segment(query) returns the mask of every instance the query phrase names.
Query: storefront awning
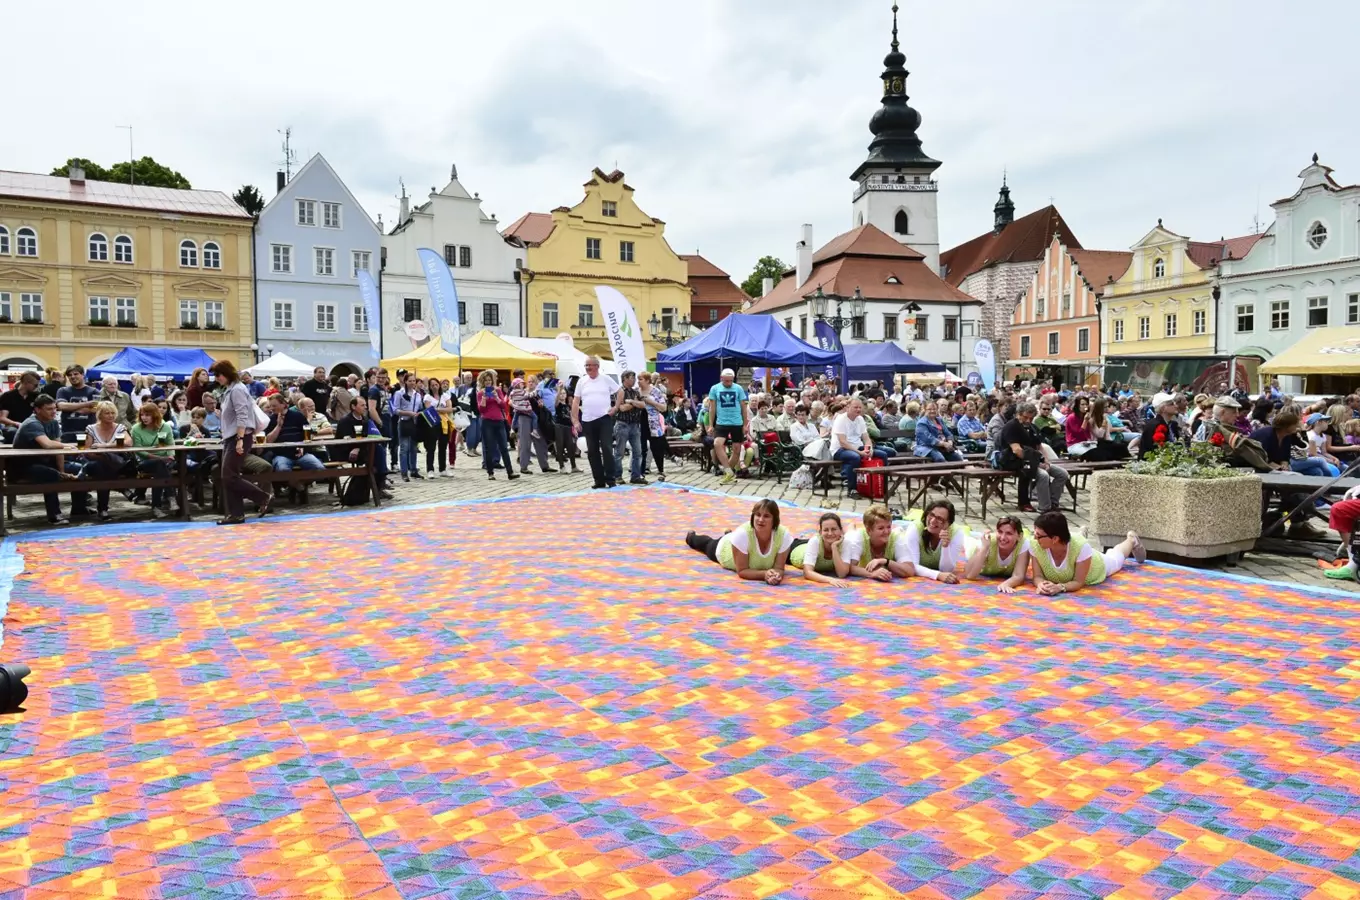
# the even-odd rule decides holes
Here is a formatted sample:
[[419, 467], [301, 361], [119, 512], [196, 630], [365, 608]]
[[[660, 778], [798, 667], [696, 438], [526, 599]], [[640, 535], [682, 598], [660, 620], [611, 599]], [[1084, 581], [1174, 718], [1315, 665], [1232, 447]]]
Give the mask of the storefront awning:
[[1353, 325], [1320, 329], [1311, 333], [1260, 366], [1259, 372], [1271, 375], [1323, 375], [1327, 374], [1360, 375], [1360, 325]]

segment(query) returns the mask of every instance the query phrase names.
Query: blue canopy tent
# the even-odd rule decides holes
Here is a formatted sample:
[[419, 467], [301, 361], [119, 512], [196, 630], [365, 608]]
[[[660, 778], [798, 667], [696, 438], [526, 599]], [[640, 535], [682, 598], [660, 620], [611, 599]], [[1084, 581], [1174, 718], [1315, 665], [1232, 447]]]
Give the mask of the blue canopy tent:
[[845, 366], [845, 355], [837, 351], [826, 351], [795, 337], [772, 316], [733, 313], [700, 334], [657, 354], [657, 371], [684, 372], [687, 388], [694, 396], [702, 396], [716, 383], [723, 368], [752, 367], [758, 366], [824, 369], [828, 366]]
[[201, 349], [181, 349], [125, 347], [104, 363], [87, 372], [87, 379], [96, 380], [110, 374], [125, 382], [132, 374], [153, 375], [178, 381], [186, 381], [195, 368], [209, 368], [215, 360]]
[[907, 352], [893, 341], [852, 344], [845, 346], [846, 361], [848, 369], [848, 381], [852, 383], [878, 380], [891, 388], [893, 375], [899, 373], [907, 374], [943, 371], [945, 366], [922, 360]]

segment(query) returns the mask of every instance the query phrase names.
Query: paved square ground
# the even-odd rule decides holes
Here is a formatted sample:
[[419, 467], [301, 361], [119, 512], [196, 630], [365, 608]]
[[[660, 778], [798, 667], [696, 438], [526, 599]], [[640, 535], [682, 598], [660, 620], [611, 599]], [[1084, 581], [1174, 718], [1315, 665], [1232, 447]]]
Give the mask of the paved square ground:
[[[1154, 565], [1126, 571], [1101, 588], [1056, 598], [999, 595], [989, 585], [861, 584], [840, 592], [795, 581], [779, 588], [741, 582], [682, 545], [684, 530], [732, 527], [745, 519], [750, 500], [657, 487], [252, 523], [235, 529], [175, 525], [21, 541], [6, 548], [23, 556], [6, 614], [4, 655], [35, 667], [27, 711], [0, 719], [0, 897], [368, 896], [373, 897], [1084, 897], [1360, 897], [1360, 610], [1344, 597]], [[791, 508], [785, 522], [806, 533], [816, 514]]]

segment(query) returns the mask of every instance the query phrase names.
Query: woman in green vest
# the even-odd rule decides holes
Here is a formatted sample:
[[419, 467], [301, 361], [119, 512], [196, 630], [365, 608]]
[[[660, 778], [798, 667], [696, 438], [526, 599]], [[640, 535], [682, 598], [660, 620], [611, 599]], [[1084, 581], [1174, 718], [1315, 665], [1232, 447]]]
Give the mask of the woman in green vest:
[[692, 549], [705, 554], [709, 559], [738, 574], [742, 580], [761, 580], [771, 585], [782, 584], [793, 541], [792, 535], [780, 523], [780, 507], [772, 500], [764, 499], [755, 503], [748, 524], [717, 538], [689, 531], [686, 536], [686, 543]]
[[841, 558], [841, 550], [844, 534], [842, 521], [837, 513], [823, 513], [819, 521], [818, 533], [809, 539], [794, 540], [789, 559], [791, 567], [789, 574], [802, 577], [814, 583], [831, 585], [840, 588], [849, 587], [849, 583], [843, 580], [850, 573], [850, 565]]
[[911, 574], [949, 584], [959, 583], [956, 567], [967, 560], [966, 527], [956, 523], [956, 509], [948, 500], [936, 500], [923, 510], [919, 520], [913, 516], [908, 518], [906, 530], [902, 537]]
[[840, 557], [848, 567], [848, 574], [885, 582], [892, 581], [894, 576], [904, 578], [911, 576], [903, 536], [894, 529], [890, 510], [886, 505], [874, 504], [862, 516], [863, 527], [850, 531], [841, 543]]
[[1003, 578], [997, 590], [1010, 595], [1025, 582], [1029, 566], [1029, 555], [1027, 545], [1030, 535], [1018, 518], [1013, 516], [1005, 516], [998, 520], [994, 531], [987, 531], [982, 537], [980, 544], [969, 557], [965, 573], [967, 580], [977, 580], [981, 578]]
[[1139, 563], [1146, 561], [1146, 551], [1135, 531], [1129, 531], [1125, 540], [1104, 553], [1093, 547], [1082, 537], [1072, 537], [1066, 518], [1061, 512], [1050, 511], [1040, 514], [1035, 521], [1029, 551], [1033, 579], [1040, 593], [1050, 595], [1076, 591], [1087, 585], [1097, 585], [1124, 567], [1130, 558]]

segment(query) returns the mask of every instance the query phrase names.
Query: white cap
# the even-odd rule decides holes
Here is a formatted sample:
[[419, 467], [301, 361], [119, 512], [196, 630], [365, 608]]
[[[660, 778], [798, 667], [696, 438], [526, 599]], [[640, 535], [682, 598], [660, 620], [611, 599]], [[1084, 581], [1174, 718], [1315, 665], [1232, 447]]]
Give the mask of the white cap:
[[1155, 395], [1152, 400], [1151, 404], [1154, 411], [1158, 410], [1165, 404], [1173, 402], [1175, 398], [1173, 394], [1163, 392]]
[[726, 368], [722, 370], [720, 377], [731, 377], [735, 378], [735, 371], [730, 368]]

